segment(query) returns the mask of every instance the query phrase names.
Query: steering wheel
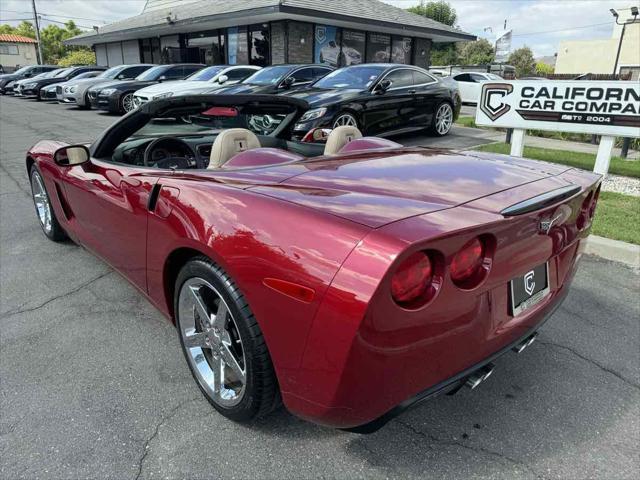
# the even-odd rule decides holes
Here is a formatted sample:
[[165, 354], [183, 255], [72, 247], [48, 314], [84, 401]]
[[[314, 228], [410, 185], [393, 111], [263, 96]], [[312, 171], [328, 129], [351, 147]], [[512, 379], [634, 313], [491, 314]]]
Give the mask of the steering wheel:
[[[197, 168], [205, 168], [199, 164], [203, 162], [201, 162], [191, 147], [184, 141], [178, 138], [166, 136], [158, 138], [152, 141], [145, 149], [143, 159], [144, 165], [148, 167], [162, 168], [187, 169], [191, 167], [191, 160], [195, 159]], [[181, 156], [173, 156], [176, 152], [180, 152]]]

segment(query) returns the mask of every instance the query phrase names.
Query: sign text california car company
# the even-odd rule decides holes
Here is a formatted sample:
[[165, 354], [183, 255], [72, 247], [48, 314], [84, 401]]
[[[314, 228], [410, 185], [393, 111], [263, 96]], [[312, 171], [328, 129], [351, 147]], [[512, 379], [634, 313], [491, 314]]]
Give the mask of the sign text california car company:
[[640, 136], [640, 82], [575, 81], [508, 81], [483, 83], [482, 90], [476, 117], [476, 124], [512, 128], [535, 129], [636, 137]]

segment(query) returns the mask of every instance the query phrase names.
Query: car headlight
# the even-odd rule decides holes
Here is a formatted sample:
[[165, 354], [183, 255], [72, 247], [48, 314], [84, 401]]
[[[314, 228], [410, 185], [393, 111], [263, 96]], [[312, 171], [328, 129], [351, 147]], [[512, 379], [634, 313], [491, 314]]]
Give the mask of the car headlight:
[[108, 89], [104, 89], [99, 92], [100, 94], [108, 96], [116, 92], [116, 89], [114, 88], [106, 88]]
[[173, 92], [167, 92], [165, 93], [156, 95], [151, 98], [154, 100], [156, 100], [171, 97], [173, 94]]
[[28, 89], [33, 88], [37, 85], [35, 82], [31, 82], [29, 83], [25, 83], [23, 87]]
[[326, 114], [327, 110], [326, 108], [317, 108], [308, 111], [300, 118], [299, 122], [305, 122], [313, 120], [320, 118]]

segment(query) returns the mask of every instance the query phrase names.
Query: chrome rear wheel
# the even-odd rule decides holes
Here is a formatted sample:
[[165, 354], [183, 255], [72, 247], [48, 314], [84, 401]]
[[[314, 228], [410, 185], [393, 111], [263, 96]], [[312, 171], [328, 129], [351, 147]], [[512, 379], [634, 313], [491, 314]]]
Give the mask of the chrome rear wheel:
[[178, 302], [180, 325], [180, 333], [187, 358], [200, 385], [212, 401], [222, 407], [228, 408], [237, 405], [242, 399], [245, 392], [246, 380], [246, 365], [243, 345], [238, 328], [227, 304], [218, 291], [205, 279], [197, 277], [188, 279], [181, 287]]
[[453, 123], [453, 110], [450, 104], [444, 103], [439, 106], [435, 117], [434, 130], [437, 135], [442, 136], [446, 135], [450, 130]]

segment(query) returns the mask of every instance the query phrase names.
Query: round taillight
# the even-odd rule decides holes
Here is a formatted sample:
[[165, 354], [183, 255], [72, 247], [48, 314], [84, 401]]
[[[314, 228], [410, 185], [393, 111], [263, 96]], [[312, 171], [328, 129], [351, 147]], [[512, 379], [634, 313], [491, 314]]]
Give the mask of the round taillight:
[[393, 299], [400, 305], [407, 305], [424, 295], [432, 281], [433, 275], [433, 267], [429, 256], [422, 252], [416, 252], [411, 255], [402, 262], [395, 272], [391, 280], [391, 291]]
[[450, 267], [450, 275], [452, 280], [456, 285], [461, 286], [479, 277], [482, 272], [482, 267], [485, 256], [485, 246], [481, 239], [476, 237], [461, 248], [452, 259]]

